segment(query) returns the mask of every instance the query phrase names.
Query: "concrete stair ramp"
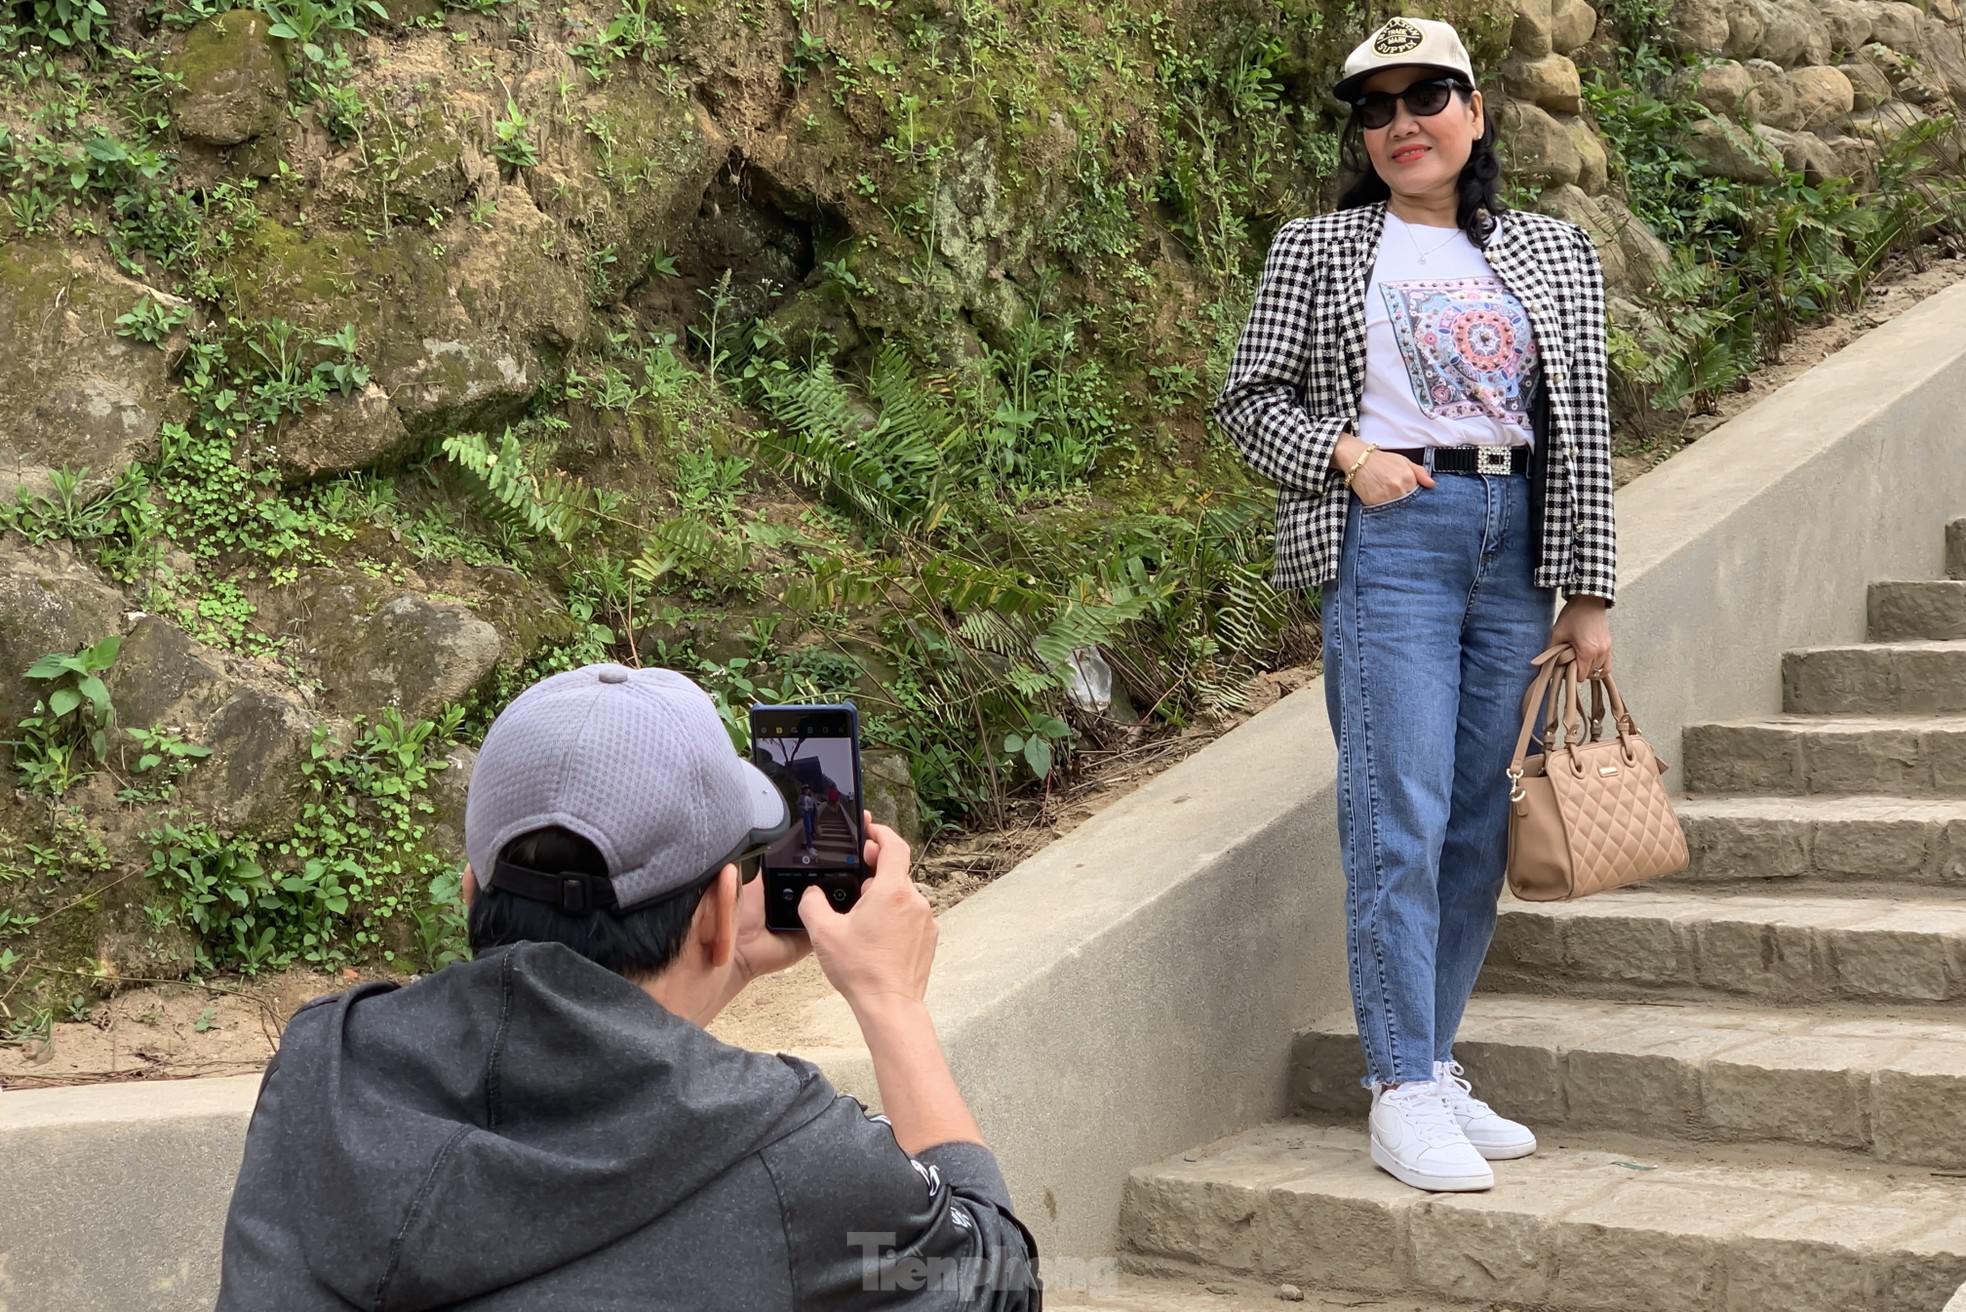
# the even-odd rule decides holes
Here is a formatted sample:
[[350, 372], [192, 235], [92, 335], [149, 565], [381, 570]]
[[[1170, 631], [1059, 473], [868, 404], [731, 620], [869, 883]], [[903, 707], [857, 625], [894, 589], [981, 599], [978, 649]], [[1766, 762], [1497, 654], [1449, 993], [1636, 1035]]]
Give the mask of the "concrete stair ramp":
[[1128, 1183], [1120, 1228], [1133, 1266], [1148, 1271], [1220, 1271], [1306, 1285], [1334, 1283], [1359, 1291], [1446, 1297], [1590, 1312], [1938, 1312], [1966, 1276], [1966, 1182], [1911, 1168], [1886, 1170], [1800, 1149], [1772, 1158], [1743, 1156], [1724, 1148], [1571, 1135], [1533, 1158], [1497, 1164], [1498, 1186], [1487, 1194], [1429, 1195], [1402, 1186], [1371, 1165], [1362, 1129], [1293, 1121], [1268, 1124], [1138, 1170]]
[[1685, 885], [1662, 884], [1608, 893], [1573, 903], [1505, 903], [1482, 980], [1484, 989], [1599, 996], [1758, 999], [1780, 1007], [1830, 1003], [1944, 1006], [1966, 1022], [1966, 896], [1943, 889], [1906, 890], [1887, 896], [1838, 896], [1825, 892], [1715, 893]]
[[1966, 799], [1966, 715], [1917, 715], [1819, 717], [1785, 715], [1687, 726], [1682, 739], [1687, 791], [1695, 795], [1759, 794], [1806, 797], [1859, 794]]
[[[1882, 1161], [1966, 1171], [1966, 1025], [1927, 1018], [1880, 1018], [1871, 1013], [1697, 1005], [1630, 1005], [1590, 999], [1506, 996], [1474, 999], [1455, 1048], [1480, 1096], [1532, 1124], [1545, 1141], [1581, 1131], [1619, 1131], [1679, 1140], [1780, 1143], [1841, 1150]], [[1292, 1113], [1357, 1126], [1369, 1106], [1358, 1045], [1349, 1015], [1310, 1027], [1297, 1036], [1291, 1088]]]
[[1907, 640], [1798, 649], [1785, 654], [1783, 665], [1784, 708], [1791, 713], [1837, 715], [1936, 713], [1945, 714], [1966, 712], [1966, 641]]
[[1946, 561], [1947, 577], [1952, 580], [1966, 580], [1966, 519], [1957, 519], [1948, 524], [1946, 539]]
[[1879, 883], [1935, 886], [1966, 890], [1966, 799], [1916, 799], [1904, 797], [1846, 796], [1803, 798], [1778, 796], [1698, 798], [1680, 801], [1675, 808], [1688, 839], [1690, 866], [1674, 881], [1721, 885], [1868, 887]]

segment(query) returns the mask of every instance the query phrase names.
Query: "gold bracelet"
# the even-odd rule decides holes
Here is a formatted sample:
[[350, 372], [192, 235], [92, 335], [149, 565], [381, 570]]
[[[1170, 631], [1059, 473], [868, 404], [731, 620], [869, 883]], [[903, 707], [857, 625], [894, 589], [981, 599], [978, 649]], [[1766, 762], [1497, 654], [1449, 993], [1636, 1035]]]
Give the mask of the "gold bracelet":
[[1357, 475], [1373, 453], [1381, 449], [1377, 444], [1368, 444], [1365, 450], [1345, 473], [1343, 479], [1345, 487], [1350, 490]]

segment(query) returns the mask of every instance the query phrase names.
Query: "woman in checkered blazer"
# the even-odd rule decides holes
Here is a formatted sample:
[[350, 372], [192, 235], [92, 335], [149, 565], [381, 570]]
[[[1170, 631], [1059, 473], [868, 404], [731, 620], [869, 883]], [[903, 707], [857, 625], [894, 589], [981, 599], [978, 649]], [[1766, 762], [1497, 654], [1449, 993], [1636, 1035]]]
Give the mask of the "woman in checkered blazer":
[[1276, 584], [1325, 588], [1325, 688], [1339, 751], [1339, 826], [1346, 874], [1350, 980], [1373, 1105], [1369, 1123], [1373, 1160], [1404, 1183], [1430, 1190], [1485, 1190], [1495, 1179], [1488, 1163], [1534, 1152], [1535, 1135], [1477, 1100], [1453, 1057], [1452, 1043], [1492, 936], [1506, 859], [1507, 769], [1535, 654], [1556, 641], [1570, 644], [1588, 671], [1608, 666], [1615, 569], [1602, 277], [1592, 240], [1575, 226], [1501, 205], [1493, 133], [1462, 42], [1446, 23], [1394, 18], [1349, 57], [1335, 95], [1351, 104], [1355, 179], [1334, 213], [1287, 223], [1278, 235], [1214, 415], [1254, 469], [1278, 483]]

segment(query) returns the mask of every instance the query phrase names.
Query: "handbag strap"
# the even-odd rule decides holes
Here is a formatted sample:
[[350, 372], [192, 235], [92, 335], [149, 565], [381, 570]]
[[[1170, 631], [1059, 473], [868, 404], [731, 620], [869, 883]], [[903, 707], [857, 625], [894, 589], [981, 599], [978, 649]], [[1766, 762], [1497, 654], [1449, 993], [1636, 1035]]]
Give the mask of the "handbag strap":
[[1562, 689], [1560, 685], [1553, 688], [1558, 672], [1566, 665], [1571, 666], [1574, 679], [1574, 651], [1566, 644], [1550, 647], [1531, 662], [1539, 671], [1524, 696], [1522, 726], [1507, 776], [1512, 782], [1512, 798], [1520, 801], [1513, 784], [1522, 777], [1530, 743], [1538, 726], [1545, 700], [1552, 698], [1550, 727], [1546, 733], [1545, 750], [1550, 748], [1548, 738], [1554, 735], [1560, 722]]

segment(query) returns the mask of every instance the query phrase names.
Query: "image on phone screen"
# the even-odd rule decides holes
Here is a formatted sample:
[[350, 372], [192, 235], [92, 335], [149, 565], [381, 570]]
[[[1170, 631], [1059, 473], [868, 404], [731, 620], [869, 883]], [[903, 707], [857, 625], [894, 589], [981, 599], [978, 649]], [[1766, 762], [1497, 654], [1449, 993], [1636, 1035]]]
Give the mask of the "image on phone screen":
[[763, 853], [765, 927], [782, 933], [803, 930], [799, 901], [810, 887], [818, 887], [833, 910], [843, 913], [855, 905], [865, 877], [857, 711], [849, 704], [826, 706], [753, 706], [750, 712], [753, 762], [772, 779], [787, 800], [791, 819], [790, 831]]
[[764, 854], [765, 871], [858, 871], [862, 863], [861, 811], [851, 719], [846, 715], [810, 713], [799, 715], [763, 716], [754, 724], [753, 759], [775, 781], [788, 800], [793, 822], [790, 831]]

